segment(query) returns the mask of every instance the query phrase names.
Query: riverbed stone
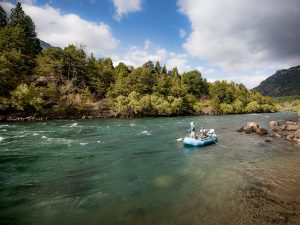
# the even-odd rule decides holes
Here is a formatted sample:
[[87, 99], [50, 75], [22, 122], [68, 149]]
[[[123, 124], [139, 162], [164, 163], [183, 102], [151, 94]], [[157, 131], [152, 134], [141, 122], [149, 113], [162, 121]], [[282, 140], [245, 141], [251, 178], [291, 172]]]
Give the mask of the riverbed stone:
[[299, 127], [299, 125], [295, 124], [287, 124], [286, 129], [288, 131], [296, 131]]
[[[275, 138], [282, 138], [286, 140], [297, 142], [297, 144], [300, 143], [300, 121], [298, 120], [297, 122], [293, 121], [287, 121], [282, 125], [280, 127], [278, 121], [272, 122], [274, 121], [270, 121], [269, 126], [270, 124], [271, 134], [268, 136]], [[259, 126], [258, 123], [254, 122], [249, 122], [244, 125], [244, 126], [237, 130], [237, 131], [242, 132], [242, 131], [248, 134], [253, 133], [255, 133], [261, 135], [266, 135], [268, 134], [268, 130]]]
[[255, 132], [258, 134], [263, 135], [267, 135], [268, 133], [268, 131], [264, 128], [258, 128]]
[[273, 134], [269, 135], [275, 138], [281, 138], [282, 136], [275, 132], [276, 133], [271, 133]]
[[269, 126], [271, 127], [278, 126], [279, 125], [278, 121], [274, 120], [273, 120], [269, 122]]

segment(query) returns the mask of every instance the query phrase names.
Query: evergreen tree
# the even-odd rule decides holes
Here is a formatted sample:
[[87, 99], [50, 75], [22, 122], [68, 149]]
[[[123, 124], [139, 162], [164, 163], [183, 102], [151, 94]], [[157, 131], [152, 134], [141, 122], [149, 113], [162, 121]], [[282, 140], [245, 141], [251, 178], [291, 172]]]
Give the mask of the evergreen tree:
[[155, 67], [155, 72], [159, 74], [161, 73], [161, 67], [159, 61], [157, 61]]
[[16, 7], [11, 10], [10, 21], [10, 26], [18, 26], [22, 28], [24, 32], [26, 37], [24, 41], [25, 45], [25, 49], [21, 49], [23, 54], [30, 55], [28, 56], [34, 57], [41, 52], [41, 48], [39, 38], [38, 40], [37, 35], [35, 30], [35, 26], [31, 18], [27, 15], [25, 13], [22, 8], [21, 3], [18, 2], [16, 6]]
[[164, 65], [161, 71], [161, 73], [166, 74], [167, 74], [167, 70], [165, 65]]
[[7, 25], [8, 24], [8, 20], [7, 15], [4, 9], [0, 6], [0, 27], [3, 27]]

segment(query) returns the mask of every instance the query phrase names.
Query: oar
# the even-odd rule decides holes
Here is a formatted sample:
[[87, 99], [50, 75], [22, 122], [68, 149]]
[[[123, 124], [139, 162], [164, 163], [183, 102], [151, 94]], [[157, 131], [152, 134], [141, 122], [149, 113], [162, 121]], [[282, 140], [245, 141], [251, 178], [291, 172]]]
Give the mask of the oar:
[[217, 145], [221, 147], [226, 148], [226, 146], [222, 145], [221, 145], [216, 141], [212, 139]]

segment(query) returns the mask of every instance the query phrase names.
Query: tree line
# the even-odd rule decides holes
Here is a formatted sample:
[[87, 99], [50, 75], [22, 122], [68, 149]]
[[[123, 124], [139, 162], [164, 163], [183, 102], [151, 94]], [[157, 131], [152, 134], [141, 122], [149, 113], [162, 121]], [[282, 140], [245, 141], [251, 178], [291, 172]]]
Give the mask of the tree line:
[[169, 69], [157, 62], [148, 61], [141, 66], [136, 68], [120, 63], [115, 67], [110, 57], [97, 59], [93, 54], [88, 55], [83, 47], [78, 47], [70, 45], [62, 49], [54, 47], [42, 49], [32, 19], [23, 10], [21, 4], [17, 3], [9, 17], [0, 5], [0, 110], [2, 114], [22, 113], [26, 115], [32, 115], [60, 117], [66, 117], [87, 114], [105, 117], [160, 116], [198, 114], [218, 114], [264, 112], [273, 112], [277, 110], [272, 99], [261, 95], [254, 90], [249, 90], [243, 85], [232, 82], [218, 81], [211, 83], [206, 80], [198, 70], [194, 70], [180, 74], [176, 67]]

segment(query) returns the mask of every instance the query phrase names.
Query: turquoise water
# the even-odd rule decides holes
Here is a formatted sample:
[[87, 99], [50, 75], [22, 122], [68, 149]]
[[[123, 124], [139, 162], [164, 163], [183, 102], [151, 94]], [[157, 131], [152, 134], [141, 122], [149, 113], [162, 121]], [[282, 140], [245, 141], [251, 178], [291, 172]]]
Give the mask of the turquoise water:
[[[256, 121], [265, 128], [271, 119], [283, 120], [297, 118], [295, 113], [267, 114], [157, 118], [93, 120], [64, 120], [40, 122], [0, 123], [0, 224], [106, 224], [222, 224], [242, 224], [246, 221], [251, 225], [252, 218], [242, 192], [251, 183], [253, 178], [270, 179], [276, 175], [276, 171], [262, 174], [257, 173], [257, 169], [264, 165], [280, 164], [284, 167], [288, 167], [291, 161], [298, 161], [300, 156], [292, 143], [281, 140], [265, 143], [266, 137], [242, 134], [235, 131], [248, 121]], [[186, 147], [175, 140], [183, 136], [192, 120], [199, 127], [214, 128], [220, 138], [219, 145], [212, 145], [202, 148]], [[267, 172], [269, 167], [265, 166]]]

